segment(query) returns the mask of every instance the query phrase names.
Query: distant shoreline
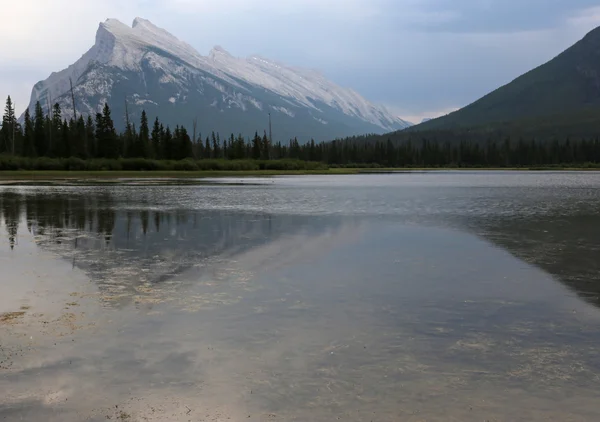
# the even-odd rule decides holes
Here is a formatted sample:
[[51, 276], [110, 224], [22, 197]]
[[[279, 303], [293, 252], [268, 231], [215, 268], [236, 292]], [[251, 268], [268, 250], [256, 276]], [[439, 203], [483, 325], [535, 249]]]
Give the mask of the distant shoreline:
[[0, 185], [14, 184], [19, 182], [46, 181], [106, 180], [123, 179], [195, 179], [229, 177], [264, 177], [277, 176], [322, 175], [392, 174], [422, 172], [444, 172], [451, 171], [462, 172], [485, 171], [504, 171], [508, 172], [519, 171], [533, 172], [538, 171], [600, 171], [600, 168], [548, 167], [524, 168], [466, 168], [388, 168], [384, 169], [362, 168], [336, 168], [312, 170], [225, 170], [179, 171], [174, 170], [138, 171], [111, 170], [101, 171], [72, 171], [60, 170], [56, 171], [46, 170], [18, 170], [0, 171]]

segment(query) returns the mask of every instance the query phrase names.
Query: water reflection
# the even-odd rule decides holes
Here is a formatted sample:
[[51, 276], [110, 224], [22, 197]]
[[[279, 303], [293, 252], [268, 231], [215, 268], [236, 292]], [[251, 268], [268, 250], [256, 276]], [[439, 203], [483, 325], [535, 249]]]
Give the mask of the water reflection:
[[[309, 215], [333, 191], [236, 189], [209, 191], [211, 200], [222, 195], [256, 205], [269, 195], [273, 214], [207, 208], [214, 204], [196, 200], [205, 190], [178, 192], [188, 202], [181, 206], [178, 195], [158, 190], [141, 193], [130, 187], [119, 189], [0, 189], [1, 258], [8, 283], [0, 284], [14, 310], [27, 314], [1, 324], [0, 365], [0, 417], [9, 420], [214, 420], [356, 421], [439, 420], [598, 420], [600, 413], [594, 388], [600, 381], [597, 349], [600, 339], [598, 311], [570, 295], [542, 271], [519, 260], [481, 238], [491, 240], [518, 257], [520, 250], [533, 250], [538, 259], [564, 253], [558, 248], [544, 248], [537, 243], [572, 245], [573, 239], [559, 230], [549, 230], [552, 238], [539, 238], [545, 219], [499, 219], [497, 213], [471, 213], [468, 218], [457, 218], [466, 207], [458, 205], [443, 215], [426, 196], [414, 191], [434, 217], [409, 207], [410, 213], [381, 216], [381, 208], [360, 216], [348, 214]], [[303, 204], [296, 214], [276, 212], [276, 203]], [[547, 266], [566, 283], [575, 268]], [[352, 202], [337, 197], [335, 208], [357, 209]], [[393, 195], [368, 189], [383, 205]], [[402, 197], [393, 204], [399, 210], [412, 198]], [[23, 286], [24, 301], [10, 290]]]
[[[232, 256], [280, 237], [302, 232], [314, 234], [336, 229], [345, 224], [355, 224], [366, 217], [349, 218], [259, 213], [227, 212], [216, 210], [165, 209], [155, 205], [146, 196], [136, 202], [134, 210], [129, 208], [124, 195], [116, 196], [102, 189], [50, 193], [35, 190], [0, 190], [0, 225], [4, 226], [6, 241], [11, 250], [18, 248], [19, 230], [27, 230], [42, 248], [56, 252], [87, 272], [91, 278], [107, 291], [114, 291], [117, 285], [121, 296], [138, 292], [134, 287], [164, 282], [193, 267], [201, 268], [213, 258]], [[460, 215], [460, 210], [449, 210], [449, 215], [423, 213], [386, 217], [392, 221], [432, 224], [466, 230], [493, 242], [524, 261], [540, 267], [589, 302], [600, 307], [600, 216], [584, 200], [572, 204], [567, 214], [561, 202], [550, 202], [543, 213], [524, 213], [504, 217], [495, 213]]]
[[462, 218], [462, 224], [469, 230], [501, 247], [523, 261], [539, 267], [554, 277], [589, 303], [600, 307], [600, 214], [579, 210], [575, 203], [570, 214], [548, 212], [543, 215], [484, 219], [475, 217], [466, 220]]
[[141, 295], [154, 293], [180, 274], [195, 270], [194, 280], [201, 279], [205, 271], [213, 271], [214, 266], [246, 251], [287, 236], [321, 234], [331, 230], [338, 230], [345, 221], [315, 216], [310, 217], [212, 211], [208, 210], [162, 210], [149, 203], [137, 205], [135, 209], [128, 209], [125, 204], [116, 202], [109, 192], [65, 193], [56, 192], [50, 195], [39, 191], [0, 191], [0, 223], [8, 233], [6, 239], [11, 250], [18, 252], [19, 231], [26, 230], [40, 248], [57, 254], [85, 272], [101, 289], [105, 298], [119, 305], [128, 304], [132, 299], [139, 300]]

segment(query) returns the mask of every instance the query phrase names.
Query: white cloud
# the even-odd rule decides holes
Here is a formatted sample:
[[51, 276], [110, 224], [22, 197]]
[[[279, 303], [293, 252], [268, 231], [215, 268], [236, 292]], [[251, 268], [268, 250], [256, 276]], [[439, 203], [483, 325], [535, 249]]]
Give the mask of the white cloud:
[[115, 17], [129, 23], [136, 15], [136, 11], [144, 4], [144, 0], [104, 0], [100, 1], [88, 0], [17, 0], [0, 0], [0, 8], [3, 12], [3, 18], [0, 27], [0, 82], [0, 101], [4, 101], [5, 97], [10, 94], [16, 102], [18, 113], [28, 104], [32, 86], [40, 80], [47, 78], [51, 72], [61, 70], [74, 62], [93, 45], [98, 24], [109, 17]]
[[99, 22], [104, 20], [108, 17], [129, 17], [142, 2], [138, 0], [131, 1], [105, 0], [100, 1], [86, 0], [75, 1], [71, 0], [22, 0], [18, 1], [6, 0], [0, 0], [4, 18], [0, 27], [0, 62], [19, 61], [20, 63], [41, 64], [50, 61], [55, 63], [64, 60], [65, 56], [73, 57], [81, 55], [93, 44], [95, 32]]

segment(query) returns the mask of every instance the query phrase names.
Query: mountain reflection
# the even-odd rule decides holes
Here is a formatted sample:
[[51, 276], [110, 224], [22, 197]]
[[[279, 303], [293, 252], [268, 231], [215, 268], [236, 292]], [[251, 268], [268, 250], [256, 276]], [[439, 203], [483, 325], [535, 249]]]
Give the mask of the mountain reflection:
[[[152, 202], [136, 202], [134, 208], [123, 196], [117, 199], [107, 190], [70, 191], [66, 192], [21, 189], [0, 191], [0, 224], [9, 247], [15, 252], [19, 252], [19, 234], [28, 231], [39, 247], [57, 254], [82, 270], [105, 291], [125, 296], [135, 294], [137, 286], [157, 286], [191, 269], [200, 277], [204, 268], [215, 260], [226, 259], [285, 236], [304, 235], [315, 236], [329, 230], [340, 230], [350, 217], [253, 214], [218, 210], [165, 210], [154, 206]], [[471, 232], [492, 242], [517, 257], [546, 271], [589, 303], [600, 307], [600, 216], [583, 201], [569, 207], [568, 211], [548, 208], [542, 213], [524, 213], [508, 216], [496, 214], [457, 217], [458, 213], [444, 219], [425, 215], [413, 215], [395, 218], [400, 220], [450, 226]]]
[[518, 258], [540, 268], [554, 277], [589, 303], [600, 307], [600, 215], [584, 210], [579, 211], [574, 207], [572, 214], [552, 214], [523, 218], [508, 218], [481, 220], [475, 222], [475, 230], [478, 234], [509, 252]]
[[14, 252], [19, 253], [18, 239], [21, 230], [27, 230], [39, 247], [72, 262], [73, 266], [82, 269], [101, 289], [103, 293], [118, 296], [121, 302], [129, 300], [142, 289], [159, 289], [161, 283], [172, 280], [186, 271], [195, 270], [194, 278], [202, 278], [202, 270], [217, 261], [229, 260], [236, 255], [286, 236], [301, 234], [312, 236], [340, 226], [341, 221], [317, 217], [285, 216], [273, 216], [265, 214], [229, 213], [220, 211], [168, 210], [153, 209], [151, 204], [130, 209], [125, 208], [127, 204], [115, 202], [109, 193], [89, 192], [83, 194], [31, 191], [0, 191], [0, 223], [6, 232], [9, 246]]

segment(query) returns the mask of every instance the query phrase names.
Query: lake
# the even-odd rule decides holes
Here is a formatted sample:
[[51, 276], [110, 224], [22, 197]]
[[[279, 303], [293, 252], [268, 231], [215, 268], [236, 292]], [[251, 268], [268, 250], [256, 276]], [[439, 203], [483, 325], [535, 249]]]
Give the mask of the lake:
[[581, 421], [600, 420], [600, 173], [590, 172], [433, 172], [372, 175], [233, 178], [197, 181], [133, 180], [93, 185], [84, 183], [0, 186], [0, 420], [51, 421]]

